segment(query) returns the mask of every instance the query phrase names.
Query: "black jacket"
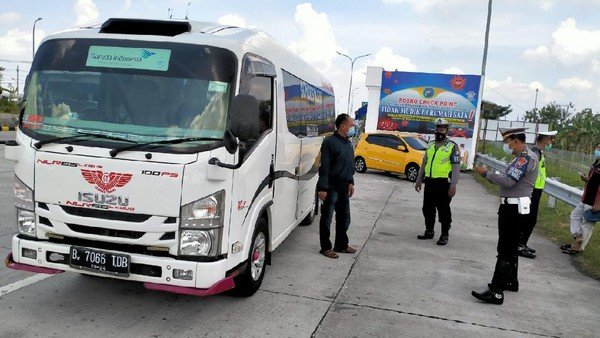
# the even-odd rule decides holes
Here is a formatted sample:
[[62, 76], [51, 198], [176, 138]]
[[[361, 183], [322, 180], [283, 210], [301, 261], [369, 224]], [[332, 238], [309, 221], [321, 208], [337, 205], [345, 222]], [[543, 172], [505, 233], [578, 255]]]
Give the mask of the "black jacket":
[[349, 139], [340, 135], [336, 132], [324, 140], [321, 147], [321, 162], [319, 170], [319, 179], [317, 185], [318, 191], [327, 191], [332, 188], [337, 184], [346, 183], [354, 183], [353, 174], [354, 176], [354, 148]]

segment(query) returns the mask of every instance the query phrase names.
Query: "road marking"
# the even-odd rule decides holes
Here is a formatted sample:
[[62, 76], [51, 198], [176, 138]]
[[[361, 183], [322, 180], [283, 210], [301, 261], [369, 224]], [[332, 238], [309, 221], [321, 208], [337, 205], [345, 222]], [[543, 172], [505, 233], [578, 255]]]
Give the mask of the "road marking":
[[36, 274], [26, 278], [0, 288], [0, 296], [3, 296], [15, 291], [33, 284], [51, 277], [55, 275], [47, 274]]

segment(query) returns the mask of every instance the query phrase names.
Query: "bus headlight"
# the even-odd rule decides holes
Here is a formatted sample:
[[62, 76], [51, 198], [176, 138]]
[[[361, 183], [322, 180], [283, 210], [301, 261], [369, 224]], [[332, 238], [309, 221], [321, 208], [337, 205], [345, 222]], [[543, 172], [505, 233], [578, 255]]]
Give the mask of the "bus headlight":
[[32, 237], [36, 237], [36, 224], [34, 208], [34, 192], [15, 175], [14, 184], [15, 205], [17, 214], [16, 216], [17, 222], [18, 233]]
[[180, 255], [191, 256], [207, 256], [210, 252], [212, 245], [212, 241], [211, 237], [207, 231], [201, 230], [182, 230], [180, 236]]
[[33, 190], [26, 185], [15, 175], [14, 183], [15, 207], [31, 211], [35, 210], [34, 209], [34, 205]]
[[32, 237], [36, 237], [35, 213], [32, 211], [25, 210], [17, 208], [17, 227], [20, 234], [26, 235]]
[[179, 229], [179, 255], [186, 256], [215, 256], [220, 254], [220, 246], [223, 223], [223, 213], [224, 207], [225, 191], [223, 190], [214, 194], [183, 206], [182, 205]]

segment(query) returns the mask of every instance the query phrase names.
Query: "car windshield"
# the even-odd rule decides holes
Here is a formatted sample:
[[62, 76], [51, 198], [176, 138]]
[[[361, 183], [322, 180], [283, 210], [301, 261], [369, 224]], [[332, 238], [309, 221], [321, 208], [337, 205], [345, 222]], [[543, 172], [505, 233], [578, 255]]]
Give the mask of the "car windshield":
[[30, 136], [41, 140], [81, 133], [89, 133], [107, 135], [113, 139], [92, 137], [77, 142], [114, 147], [117, 143], [130, 144], [118, 139], [142, 143], [180, 138], [198, 138], [198, 141], [175, 144], [165, 144], [163, 151], [196, 151], [199, 147], [211, 143], [200, 138], [221, 138], [226, 128], [229, 104], [235, 79], [236, 57], [232, 52], [215, 47], [158, 42], [97, 39], [79, 39], [75, 40], [51, 40], [41, 45], [32, 66], [25, 97], [25, 107], [20, 128]]
[[408, 143], [410, 147], [416, 150], [425, 150], [427, 149], [427, 145], [425, 142], [418, 138], [414, 137], [404, 137], [404, 140]]

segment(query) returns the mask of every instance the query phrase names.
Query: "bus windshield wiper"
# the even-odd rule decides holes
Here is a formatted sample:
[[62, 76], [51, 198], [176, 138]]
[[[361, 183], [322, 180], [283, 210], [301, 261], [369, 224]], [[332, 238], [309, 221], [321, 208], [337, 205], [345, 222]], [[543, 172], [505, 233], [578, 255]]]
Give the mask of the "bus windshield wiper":
[[40, 149], [44, 144], [54, 143], [66, 140], [81, 138], [86, 137], [92, 137], [119, 141], [130, 142], [135, 142], [127, 139], [118, 137], [101, 134], [89, 133], [81, 132], [77, 132], [76, 135], [61, 137], [52, 138], [36, 142], [34, 145], [35, 149]]
[[192, 137], [190, 138], [182, 138], [166, 140], [158, 141], [154, 141], [143, 143], [139, 143], [112, 149], [109, 153], [111, 157], [115, 157], [119, 153], [125, 151], [152, 145], [166, 145], [183, 143], [187, 142], [202, 141], [222, 141], [222, 138], [198, 137]]

